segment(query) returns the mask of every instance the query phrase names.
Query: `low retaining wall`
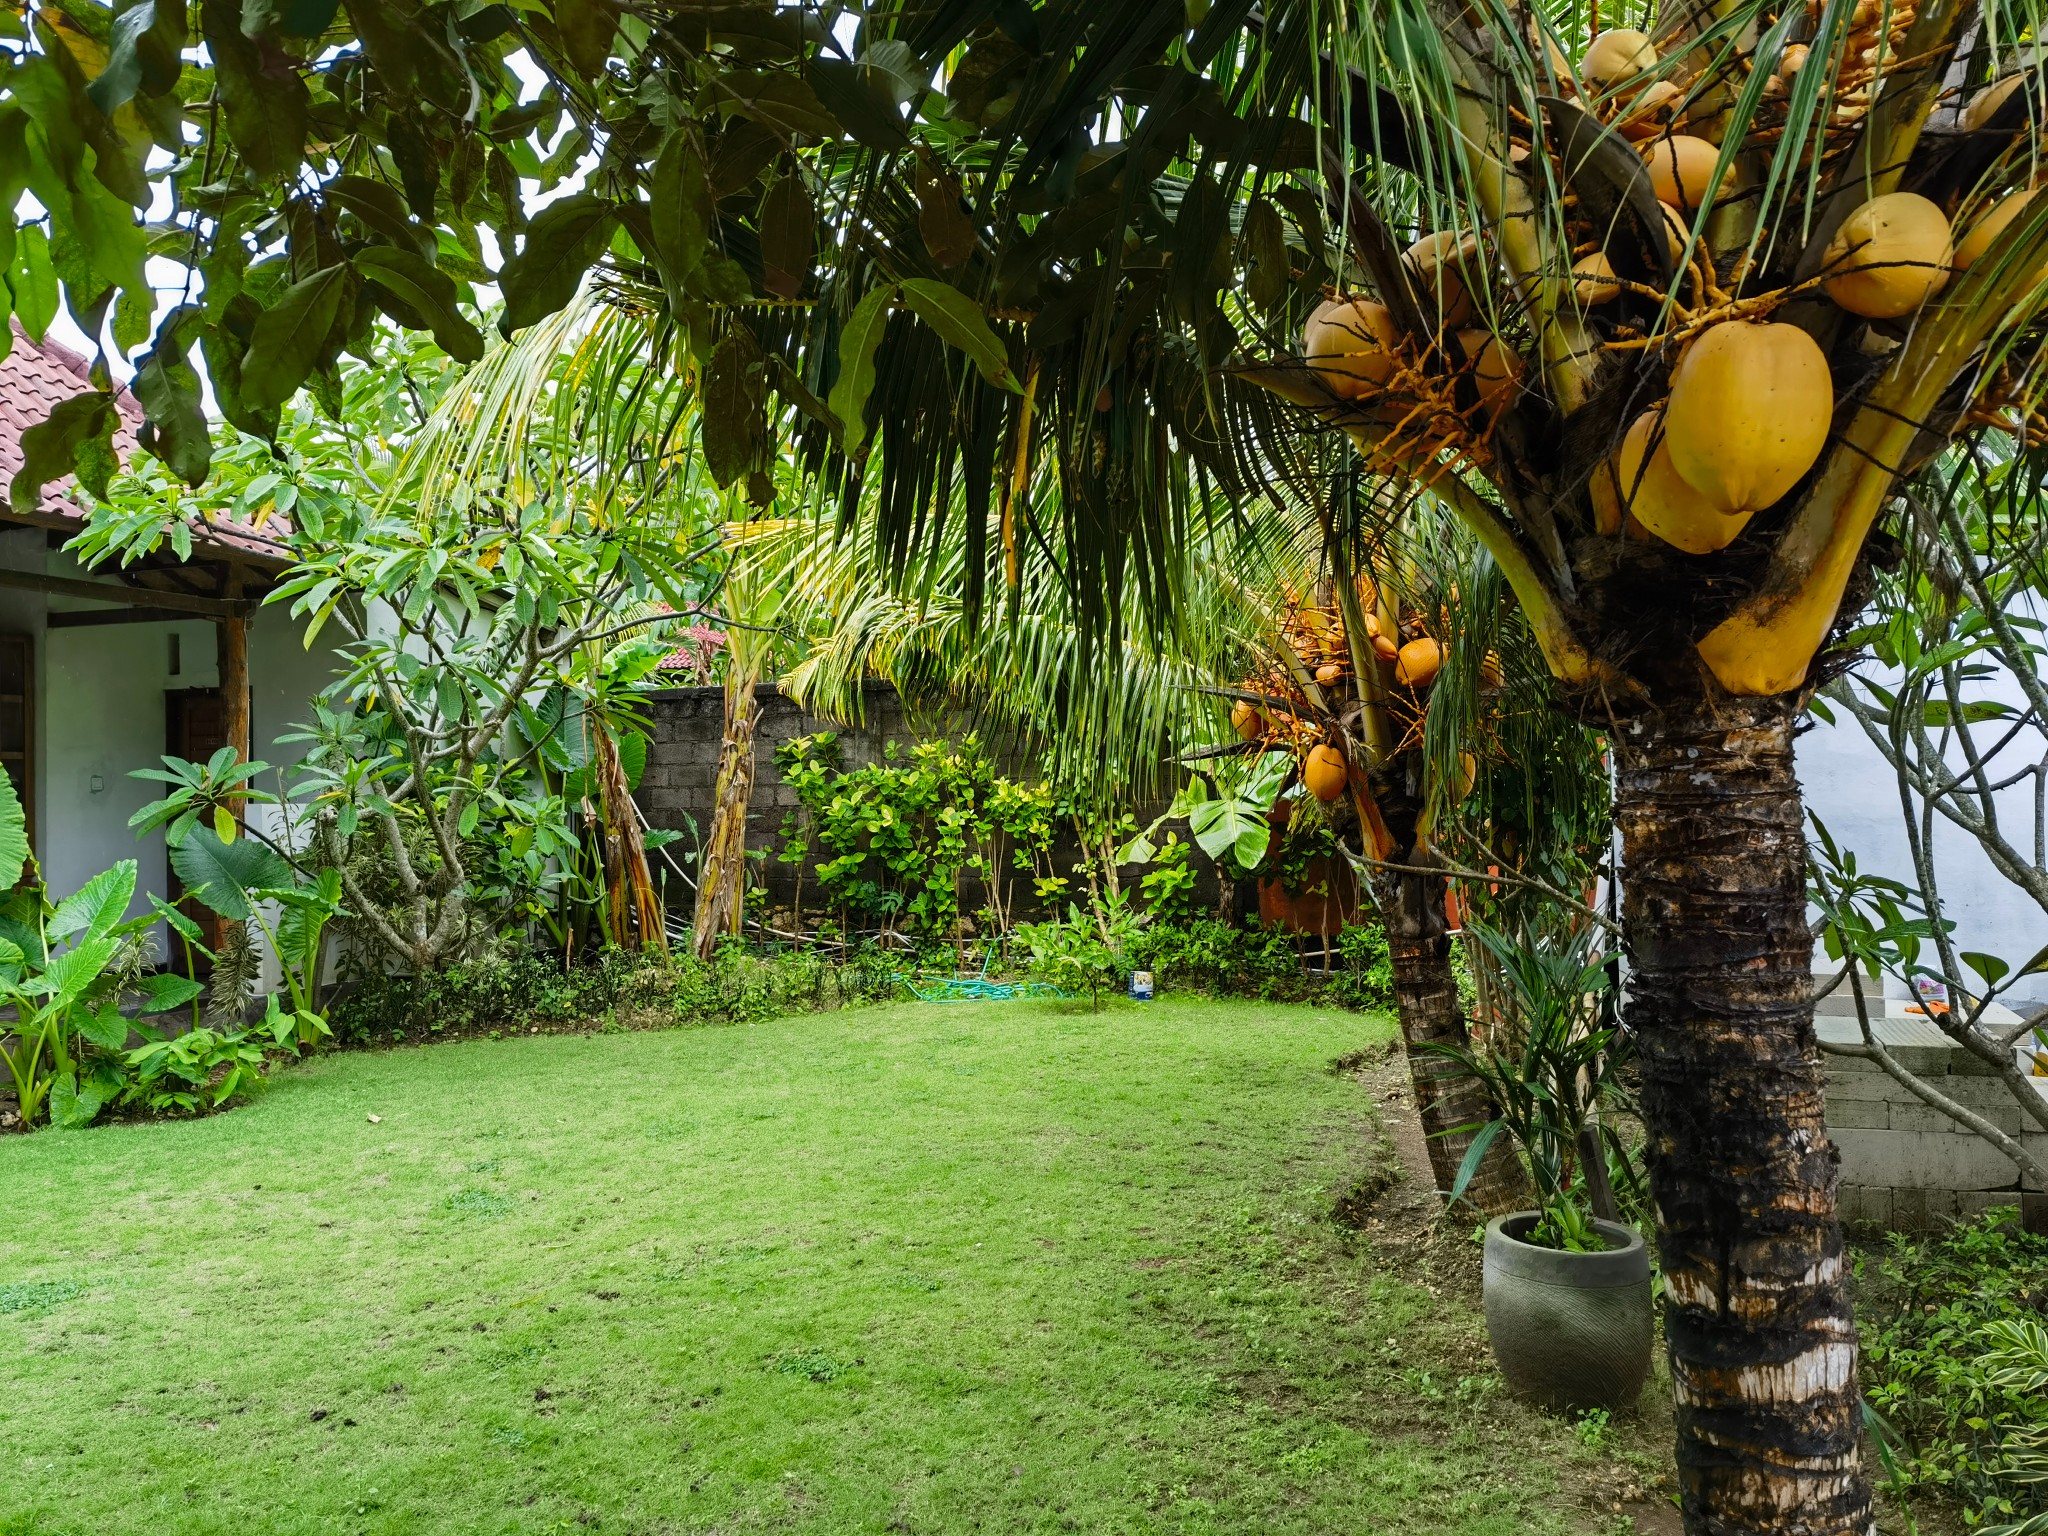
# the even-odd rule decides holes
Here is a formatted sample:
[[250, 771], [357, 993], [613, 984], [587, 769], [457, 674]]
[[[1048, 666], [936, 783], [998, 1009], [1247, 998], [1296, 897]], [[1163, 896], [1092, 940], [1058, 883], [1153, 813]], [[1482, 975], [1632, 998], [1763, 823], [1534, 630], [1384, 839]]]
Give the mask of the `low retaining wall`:
[[[2048, 1219], [2048, 1194], [2022, 1189], [2017, 1168], [1990, 1143], [1924, 1102], [1873, 1062], [1831, 1054], [1825, 1055], [1827, 1127], [1841, 1157], [1840, 1210], [1850, 1226], [1905, 1232], [1928, 1232], [1996, 1206], [2022, 1204], [2031, 1228]], [[1988, 1065], [1952, 1041], [1925, 1017], [1904, 1013], [1905, 1003], [1892, 999], [1875, 1032], [1901, 1064], [1944, 1095], [2014, 1135], [2036, 1156], [2048, 1161], [2048, 1141]], [[1815, 1026], [1823, 1041], [1856, 1042], [1861, 1038], [1852, 998], [1824, 998]], [[2000, 1008], [2007, 1023], [2016, 1018]]]

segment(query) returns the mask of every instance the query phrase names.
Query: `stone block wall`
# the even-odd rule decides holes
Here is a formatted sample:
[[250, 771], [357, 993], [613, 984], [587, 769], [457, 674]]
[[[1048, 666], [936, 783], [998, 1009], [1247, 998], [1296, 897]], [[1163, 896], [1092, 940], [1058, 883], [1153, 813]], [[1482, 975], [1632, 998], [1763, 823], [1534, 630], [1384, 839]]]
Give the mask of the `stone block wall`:
[[[756, 864], [755, 876], [767, 885], [771, 907], [787, 906], [796, 896], [797, 869], [771, 857], [783, 844], [782, 826], [799, 804], [795, 792], [782, 781], [774, 760], [776, 749], [795, 737], [830, 730], [839, 734], [843, 763], [848, 769], [881, 761], [890, 741], [902, 751], [920, 740], [894, 687], [872, 681], [863, 688], [862, 720], [849, 725], [806, 711], [772, 682], [758, 685], [754, 780], [749, 810], [748, 847], [772, 855]], [[649, 696], [653, 725], [647, 763], [636, 798], [652, 826], [701, 833], [709, 828], [724, 726], [723, 690], [717, 686], [662, 689]], [[1020, 873], [1010, 893], [1017, 917], [1038, 917], [1028, 877]], [[1198, 857], [1198, 896], [1207, 905], [1218, 896], [1212, 864]], [[1054, 846], [1055, 867], [1064, 873], [1078, 860], [1078, 845], [1070, 835]], [[671, 903], [687, 909], [691, 899], [687, 884], [671, 877], [667, 886]], [[985, 902], [979, 890], [963, 890], [962, 911], [972, 914]], [[1018, 775], [1031, 772], [1029, 763], [998, 761], [1003, 772]], [[1138, 813], [1143, 822], [1164, 808], [1155, 806]], [[1125, 879], [1135, 882], [1142, 870], [1125, 870]], [[807, 867], [804, 892], [816, 889]], [[658, 878], [663, 867], [657, 855], [654, 863]]]
[[[1841, 1213], [1852, 1227], [1923, 1233], [1996, 1206], [2022, 1204], [2032, 1226], [2048, 1214], [2048, 1193], [2023, 1190], [2015, 1166], [1988, 1142], [1927, 1104], [1872, 1062], [1830, 1054], [1825, 1057], [1827, 1126], [1841, 1157]], [[1924, 1016], [1907, 1015], [1895, 1000], [1887, 1017], [1874, 1023], [1877, 1033], [1901, 1064], [1941, 1093], [2020, 1139], [2038, 1157], [2048, 1158], [2048, 1134], [2040, 1133], [2002, 1080], [1983, 1061], [1948, 1039]], [[1815, 1023], [1823, 1041], [1853, 1042], [1860, 1038], [1851, 1001], [1829, 997]]]

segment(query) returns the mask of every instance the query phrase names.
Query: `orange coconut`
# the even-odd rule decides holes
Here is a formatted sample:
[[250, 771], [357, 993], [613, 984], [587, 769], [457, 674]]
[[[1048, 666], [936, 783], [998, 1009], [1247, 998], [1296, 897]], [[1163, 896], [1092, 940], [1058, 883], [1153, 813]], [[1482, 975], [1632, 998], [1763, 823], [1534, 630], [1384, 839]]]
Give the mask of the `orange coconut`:
[[1749, 519], [1747, 514], [1728, 516], [1686, 482], [1671, 463], [1668, 435], [1661, 428], [1658, 411], [1643, 412], [1631, 425], [1611, 466], [1622, 502], [1637, 523], [1662, 540], [1688, 553], [1703, 554], [1716, 551], [1732, 541]]
[[1833, 411], [1832, 382], [1824, 353], [1808, 333], [1790, 325], [1731, 321], [1710, 327], [1691, 342], [1673, 373], [1672, 391], [1665, 415], [1665, 439], [1676, 472], [1716, 509], [1725, 514], [1752, 513], [1774, 504], [1812, 467], [1825, 444]]
[[1582, 306], [1591, 306], [1606, 303], [1619, 296], [1622, 291], [1611, 262], [1603, 251], [1595, 251], [1577, 260], [1573, 267], [1575, 296]]
[[[1966, 271], [1985, 255], [1989, 248], [2020, 216], [2039, 193], [2036, 189], [2018, 191], [2008, 194], [1977, 219], [1955, 246], [1952, 265], [1958, 271]], [[2037, 280], [2044, 273], [2036, 273]]]
[[1265, 722], [1260, 713], [1249, 701], [1239, 700], [1233, 706], [1230, 716], [1231, 726], [1241, 739], [1248, 741], [1258, 739], [1264, 734]]
[[1478, 257], [1478, 241], [1472, 236], [1443, 231], [1426, 235], [1409, 248], [1403, 257], [1412, 276], [1423, 318], [1436, 330], [1455, 328], [1467, 324], [1475, 314], [1467, 279], [1475, 274]]
[[1348, 778], [1348, 766], [1341, 752], [1327, 745], [1317, 745], [1307, 754], [1301, 773], [1303, 785], [1320, 801], [1331, 802], [1344, 792]]
[[1849, 215], [1831, 241], [1824, 256], [1824, 290], [1842, 309], [1870, 318], [1895, 318], [1912, 312], [1941, 291], [1948, 279], [1953, 255], [1952, 234], [1947, 219], [1932, 201], [1913, 193], [1889, 193], [1866, 202]]
[[1395, 356], [1399, 333], [1386, 306], [1367, 298], [1353, 297], [1325, 302], [1312, 313], [1303, 330], [1303, 357], [1335, 396], [1356, 400], [1383, 389], [1398, 367]]
[[1519, 355], [1486, 331], [1474, 328], [1458, 332], [1458, 339], [1478, 388], [1482, 410], [1489, 421], [1495, 418], [1513, 402], [1519, 392], [1524, 365]]
[[1612, 126], [1625, 137], [1633, 141], [1640, 141], [1662, 133], [1673, 126], [1682, 114], [1683, 94], [1671, 81], [1659, 80], [1652, 82], [1636, 95], [1616, 117]]
[[1704, 206], [1720, 151], [1711, 141], [1694, 136], [1673, 134], [1656, 138], [1642, 146], [1655, 194], [1659, 200], [1689, 213]]
[[2019, 74], [2013, 74], [1995, 82], [1977, 94], [1960, 113], [1960, 126], [1968, 132], [1985, 128], [1992, 118], [2020, 86], [2024, 77]]
[[1640, 31], [1629, 29], [1614, 29], [1602, 33], [1592, 41], [1581, 60], [1579, 70], [1581, 80], [1597, 92], [1613, 83], [1637, 76], [1655, 67], [1658, 61], [1658, 55], [1648, 36]]
[[1399, 648], [1395, 674], [1397, 682], [1405, 686], [1420, 688], [1429, 684], [1440, 670], [1442, 662], [1442, 646], [1433, 638], [1425, 636], [1408, 642]]

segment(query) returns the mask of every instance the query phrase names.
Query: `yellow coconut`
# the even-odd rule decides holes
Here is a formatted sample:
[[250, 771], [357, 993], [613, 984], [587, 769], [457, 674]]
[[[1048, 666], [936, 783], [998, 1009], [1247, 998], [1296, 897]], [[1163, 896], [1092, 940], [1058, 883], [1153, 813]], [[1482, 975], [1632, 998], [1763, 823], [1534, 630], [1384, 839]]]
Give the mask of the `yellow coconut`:
[[1462, 752], [1459, 758], [1459, 778], [1457, 799], [1461, 801], [1469, 796], [1476, 783], [1478, 763], [1476, 755], [1470, 752]]
[[1241, 700], [1234, 703], [1229, 719], [1233, 729], [1240, 738], [1247, 741], [1256, 740], [1264, 734], [1265, 722], [1256, 708], [1248, 701]]
[[1943, 289], [1948, 279], [1953, 252], [1951, 230], [1941, 210], [1928, 199], [1913, 193], [1890, 193], [1866, 202], [1850, 214], [1829, 244], [1824, 259], [1824, 291], [1843, 309], [1869, 318], [1892, 318], [1911, 313]]
[[1664, 132], [1675, 124], [1682, 114], [1683, 98], [1680, 88], [1668, 80], [1653, 81], [1633, 98], [1616, 118], [1612, 127], [1630, 140], [1643, 140]]
[[1382, 389], [1395, 373], [1398, 333], [1387, 307], [1373, 300], [1355, 297], [1325, 302], [1310, 315], [1303, 332], [1303, 356], [1334, 395], [1355, 400]]
[[1983, 128], [2020, 86], [2024, 77], [2019, 74], [2013, 74], [1995, 82], [1980, 92], [1969, 102], [1960, 115], [1960, 126], [1967, 131], [1975, 131]]
[[1657, 411], [1647, 411], [1632, 423], [1612, 464], [1622, 502], [1637, 523], [1662, 540], [1690, 554], [1712, 553], [1730, 543], [1748, 521], [1748, 514], [1728, 516], [1685, 481], [1671, 462], [1668, 433], [1663, 432]]
[[1596, 92], [1616, 82], [1639, 75], [1655, 67], [1658, 61], [1657, 53], [1646, 33], [1629, 29], [1615, 29], [1603, 33], [1594, 39], [1581, 60], [1579, 74], [1582, 81]]
[[1343, 675], [1343, 667], [1336, 663], [1327, 663], [1317, 668], [1315, 678], [1319, 685], [1328, 686], [1337, 683]]
[[1513, 403], [1519, 392], [1524, 366], [1521, 356], [1482, 329], [1468, 329], [1458, 333], [1458, 339], [1478, 388], [1482, 410], [1489, 421], [1496, 418]]
[[1674, 468], [1709, 504], [1724, 514], [1752, 513], [1774, 504], [1811, 468], [1826, 442], [1833, 409], [1832, 384], [1826, 358], [1812, 336], [1792, 325], [1730, 321], [1709, 328], [1691, 342], [1673, 373], [1672, 391], [1665, 415], [1665, 438]]
[[[1663, 215], [1668, 248], [1671, 261], [1675, 264], [1683, 260], [1691, 237], [1691, 224], [1686, 216], [1670, 205], [1660, 201], [1659, 206]], [[1700, 249], [1704, 250], [1705, 243], [1703, 238]]]
[[1341, 752], [1327, 745], [1317, 745], [1307, 754], [1301, 774], [1303, 784], [1320, 802], [1334, 801], [1345, 789], [1348, 777], [1347, 763]]
[[1399, 648], [1395, 674], [1397, 682], [1406, 686], [1420, 688], [1430, 683], [1440, 670], [1442, 662], [1442, 647], [1436, 639], [1425, 636], [1408, 642]]
[[1501, 686], [1503, 679], [1503, 673], [1499, 652], [1489, 649], [1482, 657], [1480, 676], [1482, 687], [1488, 689], [1495, 689]]
[[1469, 235], [1462, 237], [1449, 230], [1423, 236], [1403, 256], [1413, 277], [1419, 303], [1426, 321], [1435, 329], [1455, 328], [1467, 324], [1475, 313], [1466, 278], [1475, 275], [1478, 258], [1477, 239]]
[[1384, 633], [1376, 632], [1371, 637], [1371, 643], [1375, 652], [1382, 660], [1393, 661], [1399, 657], [1401, 648], [1395, 641]]
[[1955, 246], [1952, 265], [1958, 271], [1966, 271], [1982, 258], [1989, 248], [2026, 209], [2028, 205], [2038, 194], [2038, 190], [2023, 190], [2009, 194], [1980, 216]]
[[1785, 48], [1781, 54], [1777, 73], [1779, 78], [1790, 84], [1804, 65], [1809, 55], [1809, 47], [1804, 44], [1792, 44]]
[[1595, 528], [1598, 533], [1610, 536], [1621, 532], [1625, 514], [1615, 459], [1604, 460], [1594, 471], [1588, 488], [1594, 513]]
[[1654, 139], [1642, 146], [1655, 194], [1660, 201], [1690, 213], [1704, 206], [1720, 151], [1709, 140], [1689, 135], [1669, 135]]
[[1582, 306], [1591, 306], [1606, 303], [1619, 296], [1622, 290], [1610, 260], [1603, 251], [1595, 251], [1577, 260], [1573, 266], [1575, 295]]

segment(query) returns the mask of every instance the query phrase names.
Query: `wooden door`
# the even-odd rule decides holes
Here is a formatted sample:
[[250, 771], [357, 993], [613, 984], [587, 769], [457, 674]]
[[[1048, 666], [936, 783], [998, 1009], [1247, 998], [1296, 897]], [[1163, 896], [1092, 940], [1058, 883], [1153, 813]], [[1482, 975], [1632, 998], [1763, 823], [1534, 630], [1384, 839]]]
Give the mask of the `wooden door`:
[[[166, 691], [166, 753], [202, 764], [226, 743], [226, 718], [219, 688], [195, 688]], [[226, 921], [194, 898], [182, 896], [182, 884], [174, 869], [167, 867], [168, 897], [200, 927], [206, 947], [218, 950]], [[170, 968], [181, 971], [185, 963], [184, 948], [172, 935]], [[211, 966], [204, 956], [194, 956], [196, 975], [203, 980]]]

